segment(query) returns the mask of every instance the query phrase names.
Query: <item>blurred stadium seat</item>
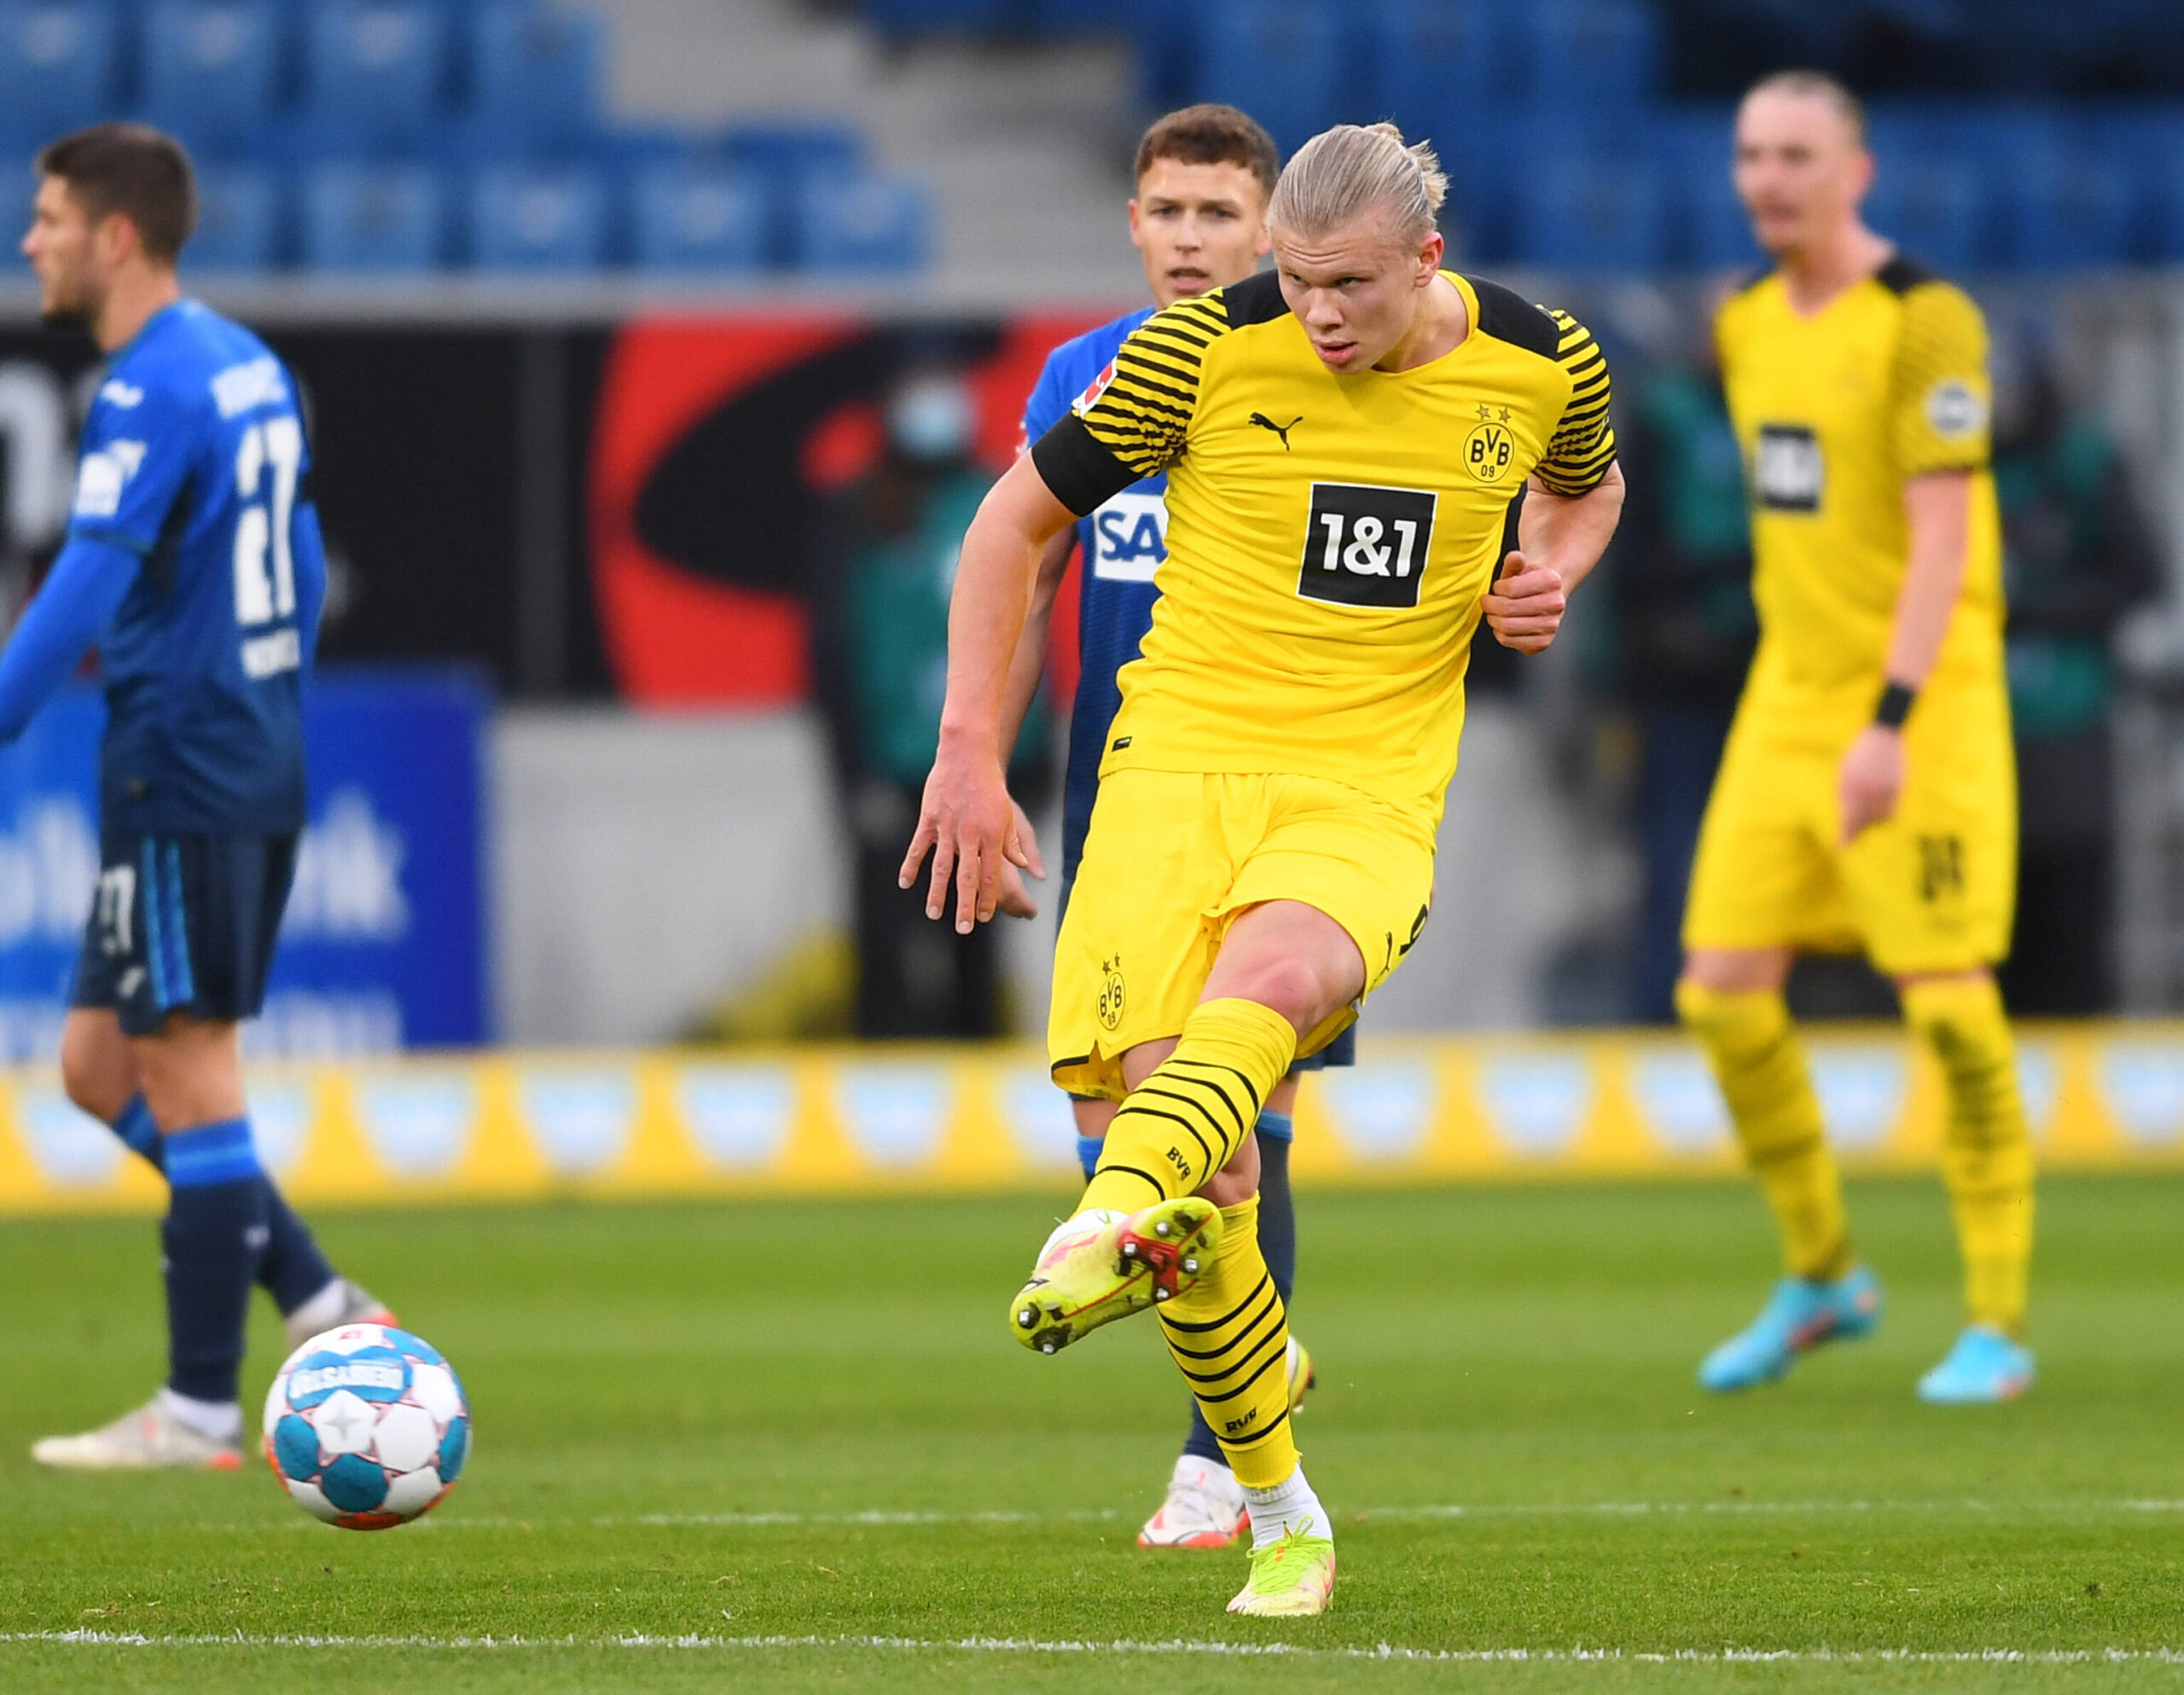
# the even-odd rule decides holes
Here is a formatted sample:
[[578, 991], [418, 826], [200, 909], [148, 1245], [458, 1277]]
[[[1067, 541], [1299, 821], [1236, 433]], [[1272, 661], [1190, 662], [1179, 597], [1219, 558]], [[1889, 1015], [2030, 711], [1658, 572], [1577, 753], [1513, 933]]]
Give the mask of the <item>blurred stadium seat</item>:
[[925, 263], [929, 242], [929, 210], [924, 193], [916, 184], [897, 178], [822, 171], [808, 174], [797, 186], [794, 197], [797, 258], [806, 269], [821, 271], [914, 270]]
[[1908, 256], [1945, 275], [1960, 276], [1981, 269], [1992, 250], [1989, 196], [1984, 173], [1967, 159], [1941, 153], [1891, 150], [1877, 161], [1876, 177], [1866, 206], [1867, 220], [1874, 229], [1897, 243]]
[[1659, 80], [1661, 62], [1659, 31], [1653, 9], [1638, 0], [1531, 0], [1513, 12], [1519, 24], [1516, 76], [1540, 103], [1592, 114], [1637, 106], [1653, 96]]
[[197, 150], [229, 151], [250, 141], [271, 114], [277, 90], [281, 56], [281, 19], [270, 0], [155, 0], [144, 14], [141, 77], [144, 119], [184, 137]]
[[1195, 98], [1228, 102], [1258, 116], [1287, 154], [1339, 118], [1344, 73], [1353, 59], [1340, 11], [1325, 0], [1209, 0], [1197, 13]]
[[1528, 263], [1573, 272], [1653, 270], [1664, 264], [1670, 250], [1669, 204], [1660, 165], [1645, 156], [1583, 158], [1566, 156], [1543, 160], [1530, 174], [1517, 223], [1522, 258]]
[[656, 270], [741, 273], [754, 271], [768, 264], [772, 253], [773, 203], [767, 183], [746, 169], [659, 165], [638, 171], [634, 183], [634, 258], [638, 266]]
[[414, 0], [322, 0], [311, 12], [307, 40], [306, 82], [311, 115], [326, 135], [371, 146], [412, 145], [423, 140], [442, 104], [447, 67], [446, 17], [439, 8]]
[[187, 250], [191, 264], [195, 269], [228, 273], [255, 273], [274, 264], [279, 232], [279, 197], [272, 173], [255, 165], [214, 165], [198, 169], [198, 223]]
[[302, 249], [305, 264], [325, 270], [366, 274], [402, 273], [431, 270], [444, 258], [446, 202], [439, 173], [422, 165], [334, 164], [319, 166], [306, 179], [303, 204]]
[[588, 15], [498, 0], [477, 14], [471, 38], [471, 102], [474, 121], [491, 136], [508, 136], [526, 145], [566, 146], [584, 140], [595, 125], [601, 52], [600, 25]]
[[597, 267], [607, 257], [607, 200], [601, 173], [589, 165], [491, 166], [475, 173], [469, 197], [470, 257], [478, 270], [507, 271], [582, 271]]
[[114, 7], [93, 0], [0, 0], [0, 131], [12, 142], [35, 145], [107, 114], [113, 102], [119, 38]]
[[1394, 119], [1409, 136], [1432, 137], [1443, 147], [1495, 120], [1511, 96], [1497, 51], [1495, 15], [1484, 6], [1450, 0], [1376, 0], [1368, 16], [1372, 87], [1364, 104], [1373, 112]]

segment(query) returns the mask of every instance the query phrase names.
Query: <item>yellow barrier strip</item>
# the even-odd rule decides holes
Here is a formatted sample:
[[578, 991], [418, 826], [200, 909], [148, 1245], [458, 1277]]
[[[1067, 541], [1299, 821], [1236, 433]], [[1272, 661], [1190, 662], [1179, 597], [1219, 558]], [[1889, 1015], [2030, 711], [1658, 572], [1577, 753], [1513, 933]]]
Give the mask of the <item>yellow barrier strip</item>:
[[[1047, 1183], [1066, 1191], [1075, 1164], [1071, 1117], [1036, 1048], [1002, 1045], [456, 1055], [253, 1068], [253, 1117], [262, 1155], [291, 1194], [306, 1204], [382, 1204], [494, 1199], [981, 1192]], [[1294, 1159], [1299, 1181], [1319, 1185], [1734, 1175], [1740, 1168], [1717, 1094], [1698, 1051], [1673, 1034], [1612, 1032], [1593, 1035], [1372, 1039], [1361, 1066], [1314, 1076], [1303, 1090]], [[2047, 1169], [2114, 1170], [2184, 1166], [2184, 1024], [2029, 1026], [2021, 1035], [2020, 1075], [2037, 1144]], [[161, 1184], [104, 1129], [67, 1105], [49, 1068], [0, 1073], [0, 1215], [151, 1211], [161, 1205]], [[1931, 1170], [1939, 1146], [1941, 1094], [1935, 1068], [1894, 1026], [1821, 1028], [1809, 1046], [1832, 1138], [1850, 1170]]]

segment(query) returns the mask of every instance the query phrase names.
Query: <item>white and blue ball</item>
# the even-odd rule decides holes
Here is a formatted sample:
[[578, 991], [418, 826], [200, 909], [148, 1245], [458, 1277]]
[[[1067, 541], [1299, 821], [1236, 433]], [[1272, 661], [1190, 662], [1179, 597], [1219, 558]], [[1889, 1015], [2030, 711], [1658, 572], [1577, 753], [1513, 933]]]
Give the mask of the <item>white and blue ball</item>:
[[312, 1516], [343, 1528], [375, 1530], [409, 1523], [429, 1510], [452, 1489], [468, 1456], [469, 1413], [461, 1382], [444, 1356], [420, 1337], [389, 1326], [365, 1323], [342, 1326], [307, 1340], [284, 1361], [268, 1393], [263, 1420], [266, 1460], [288, 1494]]

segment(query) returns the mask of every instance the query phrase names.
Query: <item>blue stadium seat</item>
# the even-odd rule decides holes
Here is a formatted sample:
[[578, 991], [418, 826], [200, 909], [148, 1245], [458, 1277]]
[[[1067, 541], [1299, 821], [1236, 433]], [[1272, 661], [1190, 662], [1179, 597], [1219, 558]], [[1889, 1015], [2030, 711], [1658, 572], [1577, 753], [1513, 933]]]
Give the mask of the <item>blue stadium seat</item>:
[[720, 133], [714, 145], [721, 158], [729, 165], [775, 177], [791, 177], [810, 172], [854, 173], [863, 169], [866, 156], [863, 134], [849, 125], [822, 120], [804, 122], [789, 121], [736, 125]]
[[1511, 97], [1498, 46], [1496, 15], [1485, 7], [1457, 0], [1378, 0], [1367, 15], [1372, 84], [1363, 103], [1376, 114], [1396, 120], [1407, 136], [1432, 138], [1447, 145], [1496, 121]]
[[438, 172], [420, 165], [337, 163], [317, 167], [306, 179], [303, 212], [303, 257], [305, 265], [328, 271], [377, 274], [411, 272], [433, 269], [443, 258], [446, 207], [442, 180]]
[[308, 97], [314, 117], [330, 131], [374, 143], [413, 144], [423, 139], [441, 113], [448, 51], [444, 16], [439, 8], [414, 0], [322, 0], [311, 15], [306, 49]]
[[1542, 160], [1520, 187], [1518, 254], [1525, 262], [1548, 269], [1568, 271], [1639, 270], [1659, 268], [1668, 258], [1670, 229], [1662, 168], [1643, 156], [1587, 159], [1566, 156]]
[[260, 166], [201, 164], [197, 170], [198, 216], [195, 231], [185, 249], [185, 263], [194, 270], [254, 274], [270, 266], [275, 260], [279, 223], [278, 196], [272, 174]]
[[2070, 142], [2032, 151], [2009, 166], [2005, 204], [2006, 258], [2023, 269], [2048, 270], [2122, 265], [2134, 258], [2139, 196], [2134, 163]]
[[0, 0], [0, 132], [12, 144], [38, 144], [106, 115], [115, 92], [119, 36], [115, 9], [102, 0]]
[[773, 205], [769, 184], [752, 172], [731, 169], [664, 165], [642, 170], [636, 177], [634, 258], [641, 267], [656, 270], [723, 273], [751, 271], [763, 267], [770, 258]]
[[488, 167], [474, 176], [470, 199], [471, 258], [480, 270], [514, 271], [579, 271], [596, 268], [606, 256], [606, 194], [598, 171], [579, 165]]
[[1353, 64], [1356, 49], [1336, 7], [1321, 0], [1209, 0], [1199, 10], [1194, 99], [1231, 102], [1257, 117], [1272, 132], [1285, 155], [1340, 117], [1345, 69]]
[[1589, 113], [1640, 105], [1653, 96], [1660, 80], [1662, 54], [1658, 25], [1653, 9], [1636, 0], [1533, 0], [1520, 9], [1522, 80], [1527, 84], [1532, 98], [1544, 106]]
[[472, 38], [472, 106], [477, 122], [531, 144], [565, 145], [585, 138], [597, 124], [601, 49], [599, 23], [591, 16], [501, 0], [478, 14]]
[[921, 268], [927, 258], [929, 211], [924, 194], [915, 183], [876, 175], [819, 172], [807, 175], [796, 187], [796, 258], [805, 269], [825, 271], [868, 270], [907, 271]]
[[249, 140], [272, 109], [277, 86], [282, 44], [281, 20], [270, 0], [155, 0], [145, 15], [141, 79], [146, 120], [184, 137], [195, 150], [233, 148]]
[[1199, 97], [1194, 91], [1197, 85], [1199, 48], [1203, 20], [1198, 7], [1175, 5], [1172, 0], [1132, 0], [1128, 26], [1136, 67], [1138, 102], [1153, 111], [1175, 108]]
[[1959, 276], [1984, 268], [1991, 253], [1992, 203], [1982, 171], [1967, 159], [1939, 153], [1898, 153], [1879, 161], [1874, 184], [1862, 209], [1866, 223], [1891, 241], [1908, 257], [1946, 276]]

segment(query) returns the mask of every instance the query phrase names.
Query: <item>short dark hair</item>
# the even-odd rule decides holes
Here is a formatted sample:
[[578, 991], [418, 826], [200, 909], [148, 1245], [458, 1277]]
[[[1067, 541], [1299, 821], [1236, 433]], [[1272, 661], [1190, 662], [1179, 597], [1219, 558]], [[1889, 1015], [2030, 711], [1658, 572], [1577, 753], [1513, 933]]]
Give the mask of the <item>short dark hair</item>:
[[1868, 125], [1864, 104], [1845, 83], [1828, 73], [1807, 67], [1775, 72], [1757, 81], [1746, 92], [1745, 98], [1765, 92], [1819, 99], [1833, 107], [1848, 125], [1857, 144], [1862, 148], [1867, 144]]
[[156, 263], [172, 265], [195, 228], [197, 205], [194, 173], [186, 152], [175, 139], [148, 125], [110, 121], [71, 133], [45, 146], [36, 157], [38, 171], [64, 182], [95, 224], [114, 212], [126, 217], [135, 227], [146, 255]]
[[1133, 181], [1141, 180], [1154, 162], [1164, 158], [1190, 165], [1235, 164], [1248, 171], [1270, 197], [1279, 174], [1279, 154], [1271, 136], [1254, 119], [1231, 105], [1204, 102], [1178, 109], [1156, 120], [1144, 133], [1137, 148]]

